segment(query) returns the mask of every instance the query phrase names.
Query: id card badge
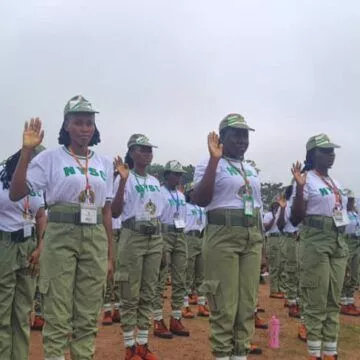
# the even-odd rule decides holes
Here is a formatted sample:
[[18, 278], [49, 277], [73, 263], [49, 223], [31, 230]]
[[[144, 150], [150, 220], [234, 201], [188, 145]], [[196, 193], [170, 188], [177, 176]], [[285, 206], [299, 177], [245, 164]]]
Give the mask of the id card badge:
[[29, 222], [28, 222], [24, 224], [23, 229], [23, 234], [24, 238], [27, 238], [32, 236], [32, 234], [33, 224]]
[[346, 209], [334, 209], [333, 214], [333, 219], [336, 227], [339, 227], [348, 225], [350, 221], [349, 220], [348, 215]]
[[178, 212], [177, 211], [174, 215], [174, 225], [176, 229], [181, 229], [185, 228], [185, 223], [184, 218], [183, 220]]
[[243, 196], [244, 206], [244, 214], [247, 216], [253, 216], [254, 214], [254, 201], [252, 196], [250, 195], [245, 195]]
[[136, 221], [140, 221], [142, 222], [146, 221], [150, 221], [151, 219], [150, 213], [147, 211], [142, 211], [137, 213], [136, 212], [135, 219]]
[[97, 208], [95, 205], [91, 204], [81, 203], [80, 206], [80, 223], [83, 224], [89, 224], [96, 225], [97, 223]]

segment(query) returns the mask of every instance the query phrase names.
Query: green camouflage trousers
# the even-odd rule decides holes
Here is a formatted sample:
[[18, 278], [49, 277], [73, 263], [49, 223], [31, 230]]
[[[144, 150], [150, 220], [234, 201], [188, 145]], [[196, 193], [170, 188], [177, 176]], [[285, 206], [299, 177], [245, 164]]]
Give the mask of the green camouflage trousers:
[[[107, 271], [108, 245], [104, 225], [78, 225], [67, 223], [50, 222], [50, 217], [44, 242], [44, 247], [40, 259], [40, 269], [39, 288], [43, 298], [43, 312], [45, 323], [43, 331], [43, 339], [45, 358], [54, 358], [63, 356], [65, 350], [69, 345], [72, 360], [88, 360], [93, 359], [95, 347], [95, 338], [97, 331], [97, 321], [103, 301]], [[55, 206], [56, 210], [62, 213], [76, 211], [77, 207], [63, 206]], [[69, 342], [69, 334], [71, 334], [71, 339]]]
[[344, 278], [348, 255], [348, 248], [344, 238], [333, 225], [333, 219], [319, 216], [312, 216], [305, 219], [305, 224], [311, 221], [315, 221], [321, 224], [323, 228], [316, 228], [305, 225], [301, 231], [300, 246], [300, 279], [302, 306], [302, 313], [310, 342], [323, 341], [328, 343], [337, 341], [339, 329], [339, 306], [341, 290], [343, 285]]
[[28, 264], [27, 260], [29, 256], [35, 248], [36, 244], [34, 240], [30, 239], [23, 243], [15, 243], [10, 240], [10, 233], [0, 232], [0, 334], [0, 359], [9, 360], [24, 360], [28, 359], [28, 355], [30, 331], [30, 316], [35, 288], [35, 279], [29, 275], [27, 270]]
[[[263, 235], [261, 229], [260, 217], [258, 217], [255, 226], [250, 227], [208, 224], [206, 231], [203, 251], [205, 271], [205, 278], [201, 289], [207, 297], [211, 315], [210, 316], [211, 333], [210, 338], [213, 353], [215, 357], [244, 356], [247, 352], [255, 330], [254, 319], [254, 311], [257, 302], [262, 248], [263, 244]], [[226, 223], [230, 224], [230, 219], [226, 219]]]
[[154, 310], [158, 310], [163, 309], [163, 294], [165, 287], [166, 278], [169, 272], [169, 266], [171, 271], [172, 291], [172, 310], [182, 310], [185, 295], [187, 290], [186, 287], [187, 253], [187, 241], [184, 233], [167, 232], [163, 234], [164, 244], [164, 249], [163, 249], [166, 260], [165, 266], [161, 268], [158, 280], [156, 294], [154, 301]]
[[343, 287], [341, 297], [353, 299], [355, 293], [359, 286], [360, 266], [360, 238], [353, 238], [349, 236], [345, 235], [345, 240], [348, 246], [349, 250], [349, 257], [347, 265], [347, 269]]
[[289, 301], [294, 301], [298, 299], [300, 295], [299, 292], [300, 271], [299, 260], [299, 242], [297, 239], [297, 234], [286, 233], [288, 234], [284, 234], [284, 239], [286, 246], [286, 260], [285, 269], [287, 276], [286, 283], [286, 291], [287, 297]]
[[202, 296], [200, 289], [199, 289], [203, 282], [204, 278], [204, 264], [202, 252], [202, 249], [204, 238], [200, 238], [197, 236], [192, 236], [186, 235], [187, 239], [188, 254], [187, 261], [186, 284], [188, 294], [189, 293], [195, 292], [198, 296]]
[[285, 270], [286, 264], [287, 253], [286, 240], [283, 236], [273, 236], [269, 235], [268, 240], [269, 262], [269, 273], [270, 289], [270, 293], [277, 293], [281, 292], [285, 294], [287, 285], [287, 275]]
[[138, 232], [123, 227], [121, 234], [121, 238], [120, 245], [118, 249], [117, 269], [115, 277], [119, 294], [121, 315], [121, 323], [122, 327], [125, 332], [135, 330], [136, 327], [142, 330], [147, 330], [151, 325], [150, 319], [153, 309], [153, 302], [155, 297], [157, 282], [158, 284], [159, 271], [163, 248], [163, 238], [159, 235], [144, 235]]
[[[105, 293], [104, 302], [104, 307], [110, 307], [112, 303], [116, 303], [115, 304], [119, 303], [117, 284], [114, 280], [115, 278], [113, 279], [107, 279], [106, 289]], [[112, 244], [113, 246], [113, 268], [114, 274], [116, 273], [117, 255], [117, 246], [120, 239], [120, 235], [121, 231], [120, 229], [115, 229], [117, 230], [113, 230]]]

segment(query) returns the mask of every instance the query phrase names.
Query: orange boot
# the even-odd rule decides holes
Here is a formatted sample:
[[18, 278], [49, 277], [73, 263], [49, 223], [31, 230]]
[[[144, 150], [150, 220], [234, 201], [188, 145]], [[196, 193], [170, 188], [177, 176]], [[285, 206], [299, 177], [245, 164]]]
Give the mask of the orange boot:
[[198, 307], [198, 311], [197, 315], [201, 317], [209, 317], [210, 314], [209, 311], [208, 307], [205, 305], [199, 305]]
[[195, 314], [194, 314], [189, 306], [182, 308], [182, 317], [187, 319], [191, 319], [195, 318]]
[[146, 360], [158, 360], [158, 359], [149, 349], [147, 344], [144, 345], [137, 345], [136, 348], [136, 353], [141, 359]]
[[165, 324], [163, 319], [158, 321], [156, 320], [154, 320], [154, 336], [156, 336], [165, 339], [170, 339], [173, 337], [172, 333], [168, 330]]
[[184, 326], [181, 321], [172, 317], [171, 316], [170, 323], [170, 332], [173, 334], [180, 336], [189, 336], [190, 334], [190, 333]]
[[338, 356], [337, 358], [337, 355], [324, 355], [323, 360], [337, 360]]
[[112, 311], [110, 310], [106, 311], [105, 310], [103, 317], [102, 323], [105, 327], [106, 326], [112, 325], [113, 322], [112, 317]]
[[306, 342], [307, 340], [307, 331], [305, 326], [302, 322], [299, 327], [298, 336], [298, 337], [301, 341]]
[[255, 328], [262, 329], [268, 329], [268, 324], [262, 319], [261, 319], [257, 313], [255, 313]]
[[298, 318], [300, 318], [300, 310], [298, 305], [296, 304], [292, 305], [290, 305], [289, 308], [289, 317]]
[[142, 360], [142, 358], [138, 355], [137, 355], [136, 351], [136, 347], [135, 345], [131, 347], [126, 347], [125, 354], [125, 360]]
[[35, 315], [34, 321], [31, 327], [32, 330], [42, 331], [44, 324], [44, 318], [40, 315]]
[[341, 305], [341, 308], [340, 313], [344, 315], [350, 316], [354, 316], [356, 317], [360, 316], [360, 309], [355, 306], [357, 305], [353, 304], [349, 304], [347, 305]]

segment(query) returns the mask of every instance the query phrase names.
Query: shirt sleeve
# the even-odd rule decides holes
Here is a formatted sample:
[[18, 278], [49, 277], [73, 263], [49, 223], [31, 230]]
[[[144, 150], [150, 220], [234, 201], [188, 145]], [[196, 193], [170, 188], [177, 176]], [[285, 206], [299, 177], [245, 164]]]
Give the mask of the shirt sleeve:
[[28, 167], [26, 179], [29, 189], [33, 191], [45, 190], [48, 189], [50, 169], [51, 160], [50, 156], [52, 156], [50, 152], [45, 150], [38, 155], [34, 158], [33, 158]]
[[194, 181], [195, 185], [199, 184], [203, 177], [204, 176], [208, 161], [203, 161], [202, 162], [198, 164], [195, 168], [194, 177]]

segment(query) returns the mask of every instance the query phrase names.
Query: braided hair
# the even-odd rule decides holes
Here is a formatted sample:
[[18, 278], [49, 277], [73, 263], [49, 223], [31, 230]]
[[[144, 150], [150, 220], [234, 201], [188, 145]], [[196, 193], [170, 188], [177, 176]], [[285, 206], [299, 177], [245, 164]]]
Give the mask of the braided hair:
[[[68, 146], [71, 144], [71, 140], [69, 134], [65, 129], [65, 124], [70, 120], [68, 119], [70, 114], [65, 116], [64, 121], [61, 128], [59, 132], [58, 140], [58, 144]], [[93, 146], [99, 144], [101, 141], [100, 137], [100, 133], [95, 124], [95, 130], [93, 135], [88, 145], [89, 146]]]
[[3, 167], [0, 172], [0, 181], [1, 181], [3, 185], [3, 189], [9, 189], [13, 174], [15, 170], [20, 157], [21, 151], [20, 149], [19, 151], [14, 154], [11, 156], [4, 162]]
[[316, 148], [314, 148], [306, 152], [306, 158], [304, 164], [304, 166], [301, 172], [304, 173], [308, 171], [313, 170], [315, 167], [315, 152]]

